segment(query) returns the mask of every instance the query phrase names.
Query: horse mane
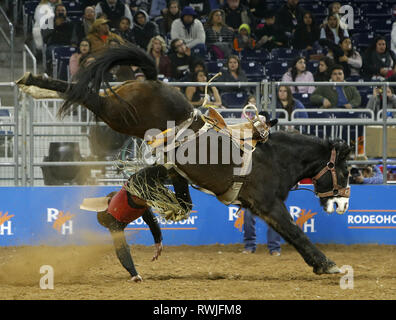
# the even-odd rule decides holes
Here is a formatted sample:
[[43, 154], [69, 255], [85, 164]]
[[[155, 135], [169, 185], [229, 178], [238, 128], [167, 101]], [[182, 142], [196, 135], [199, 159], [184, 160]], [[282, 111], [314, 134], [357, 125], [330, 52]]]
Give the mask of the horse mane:
[[341, 139], [324, 139], [311, 135], [307, 135], [296, 133], [291, 133], [283, 131], [279, 131], [270, 134], [270, 139], [273, 138], [275, 144], [282, 142], [292, 142], [292, 145], [296, 146], [310, 144], [319, 146], [326, 150], [330, 152], [332, 148], [335, 148], [337, 152], [337, 161], [341, 161], [346, 159], [349, 154], [351, 149], [345, 141]]
[[[92, 94], [95, 94], [99, 100], [99, 94], [102, 84], [113, 93], [116, 97], [130, 106], [136, 115], [136, 108], [132, 105], [121, 98], [111, 87], [108, 80], [105, 77], [107, 72], [113, 67], [117, 65], [132, 65], [140, 67], [147, 80], [157, 80], [157, 72], [156, 65], [151, 56], [137, 46], [132, 44], [128, 44], [108, 49], [91, 64], [78, 72], [77, 77], [78, 81], [67, 90], [64, 97], [65, 101], [59, 110], [58, 114], [62, 116], [71, 109], [74, 103], [80, 103], [84, 101], [92, 102]], [[95, 103], [94, 108], [100, 108], [101, 103]]]

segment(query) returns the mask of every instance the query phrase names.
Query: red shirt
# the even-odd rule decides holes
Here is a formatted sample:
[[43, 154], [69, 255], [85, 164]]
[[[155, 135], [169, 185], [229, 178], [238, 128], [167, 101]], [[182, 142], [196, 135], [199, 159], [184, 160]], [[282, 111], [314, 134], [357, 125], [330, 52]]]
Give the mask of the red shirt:
[[129, 223], [133, 221], [142, 216], [147, 208], [146, 206], [139, 208], [133, 208], [128, 204], [127, 191], [125, 188], [122, 188], [116, 195], [112, 197], [107, 210], [110, 214], [120, 222]]

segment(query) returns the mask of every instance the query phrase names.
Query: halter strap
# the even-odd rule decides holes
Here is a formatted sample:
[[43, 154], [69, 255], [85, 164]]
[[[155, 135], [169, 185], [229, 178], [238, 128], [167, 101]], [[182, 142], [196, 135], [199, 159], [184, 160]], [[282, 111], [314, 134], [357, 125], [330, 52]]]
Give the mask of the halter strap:
[[[337, 179], [335, 162], [336, 156], [336, 152], [335, 148], [333, 148], [331, 154], [330, 160], [324, 168], [316, 175], [312, 178], [312, 180], [314, 187], [316, 195], [321, 198], [335, 196], [347, 197], [348, 199], [350, 196], [350, 187], [343, 187], [338, 185]], [[317, 181], [328, 171], [330, 171], [332, 178], [333, 185], [333, 189], [327, 192], [320, 193], [316, 191], [317, 185]]]

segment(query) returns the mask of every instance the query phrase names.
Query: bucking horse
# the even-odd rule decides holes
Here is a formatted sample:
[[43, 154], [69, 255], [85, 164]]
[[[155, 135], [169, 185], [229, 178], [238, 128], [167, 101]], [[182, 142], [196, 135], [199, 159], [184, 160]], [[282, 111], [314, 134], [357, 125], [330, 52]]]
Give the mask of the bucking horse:
[[[304, 178], [312, 178], [315, 193], [325, 211], [329, 213], [335, 211], [341, 215], [347, 210], [350, 193], [348, 178], [347, 159], [351, 149], [343, 140], [324, 140], [316, 137], [279, 131], [268, 134], [268, 130], [257, 129], [271, 123], [261, 121], [259, 116], [241, 125], [253, 129], [249, 141], [257, 141], [249, 150], [239, 144], [245, 138], [225, 135], [232, 141], [231, 145], [240, 152], [243, 162], [247, 159], [241, 155], [248, 155], [251, 167], [239, 176], [235, 174], [235, 165], [226, 163], [219, 158], [217, 163], [184, 162], [176, 157], [172, 166], [173, 178], [188, 188], [188, 181], [213, 194], [225, 204], [237, 203], [262, 219], [296, 249], [316, 274], [331, 274], [341, 272], [336, 264], [315, 246], [292, 218], [284, 203], [291, 189]], [[202, 114], [190, 104], [184, 95], [177, 89], [157, 79], [157, 71], [155, 63], [147, 53], [135, 46], [129, 45], [110, 49], [80, 73], [77, 82], [70, 83], [41, 75], [26, 74], [17, 81], [17, 85], [34, 86], [58, 92], [65, 101], [59, 111], [60, 116], [64, 115], [76, 105], [81, 105], [93, 112], [96, 116], [114, 130], [124, 134], [145, 139], [147, 131], [154, 128], [164, 132], [169, 129], [169, 121], [173, 121], [177, 132], [186, 127], [197, 137], [201, 138], [213, 132], [220, 134], [230, 129], [214, 111], [211, 116]], [[146, 81], [127, 81], [113, 88], [104, 80], [107, 72], [117, 65], [139, 66], [146, 76]], [[189, 139], [191, 134], [182, 139], [183, 143], [176, 144], [173, 149], [177, 151], [189, 145], [199, 143]], [[210, 153], [217, 152], [222, 158], [222, 142], [218, 145], [208, 145], [206, 150]], [[100, 91], [105, 85], [105, 91]]]

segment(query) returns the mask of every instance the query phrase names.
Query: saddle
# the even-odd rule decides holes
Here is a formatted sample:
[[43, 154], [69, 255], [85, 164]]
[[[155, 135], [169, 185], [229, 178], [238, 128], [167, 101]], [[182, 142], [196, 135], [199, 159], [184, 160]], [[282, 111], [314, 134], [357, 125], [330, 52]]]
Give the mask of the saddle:
[[[249, 143], [253, 148], [257, 143], [259, 141], [265, 142], [268, 140], [271, 123], [267, 123], [265, 117], [258, 114], [257, 108], [253, 104], [249, 104], [243, 109], [243, 113], [248, 121], [241, 123], [231, 125], [227, 125], [224, 119], [219, 112], [209, 106], [208, 110], [208, 114], [201, 116], [204, 121], [215, 129], [219, 132], [223, 132], [229, 135], [233, 139], [238, 141], [241, 147], [242, 147], [244, 143]], [[255, 115], [252, 120], [247, 114], [248, 108], [253, 108], [255, 112]]]

